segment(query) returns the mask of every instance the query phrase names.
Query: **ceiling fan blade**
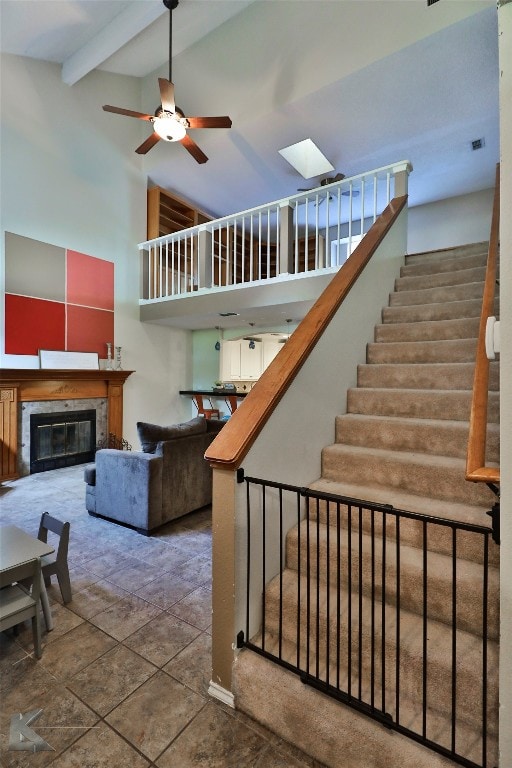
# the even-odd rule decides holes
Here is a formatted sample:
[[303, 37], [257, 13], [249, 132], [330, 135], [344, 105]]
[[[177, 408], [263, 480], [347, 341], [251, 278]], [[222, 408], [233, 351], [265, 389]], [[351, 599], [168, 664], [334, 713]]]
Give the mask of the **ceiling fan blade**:
[[139, 154], [145, 154], [160, 140], [160, 136], [155, 132], [153, 132], [135, 151]]
[[208, 158], [202, 151], [194, 141], [187, 134], [182, 140], [181, 138], [181, 143], [194, 158], [198, 163], [203, 163], [207, 162]]
[[229, 128], [233, 125], [231, 119], [227, 116], [218, 116], [216, 117], [188, 117], [186, 118], [189, 124], [190, 128], [194, 129], [201, 128]]
[[140, 119], [148, 121], [152, 119], [152, 116], [143, 113], [109, 105], [103, 105], [103, 110], [105, 111], [114, 113], [126, 116], [134, 117]]
[[176, 110], [174, 92], [174, 86], [172, 82], [163, 78], [158, 78], [162, 108], [168, 112], [174, 113]]

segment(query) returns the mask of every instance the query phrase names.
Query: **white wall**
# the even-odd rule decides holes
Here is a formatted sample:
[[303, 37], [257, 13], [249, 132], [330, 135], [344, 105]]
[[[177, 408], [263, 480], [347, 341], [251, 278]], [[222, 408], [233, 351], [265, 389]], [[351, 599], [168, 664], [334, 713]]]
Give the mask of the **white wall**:
[[500, 464], [501, 486], [501, 555], [500, 594], [501, 598], [500, 661], [500, 768], [507, 768], [512, 765], [512, 546], [512, 218], [510, 214], [512, 200], [512, 2], [498, 7], [500, 41], [500, 123], [501, 145], [500, 275], [501, 347], [500, 373], [501, 407], [501, 449]]
[[488, 240], [492, 213], [493, 189], [487, 189], [481, 191], [462, 196], [455, 197], [409, 209], [409, 221], [407, 250], [409, 254], [428, 250], [432, 250]]
[[[134, 369], [125, 386], [124, 437], [137, 448], [136, 420], [166, 423], [180, 420], [188, 414], [187, 403], [178, 394], [179, 389], [187, 386], [191, 377], [191, 344], [189, 332], [139, 323], [139, 255], [137, 244], [146, 238], [146, 181], [140, 160], [133, 150], [143, 138], [139, 122], [102, 112], [101, 106], [106, 103], [128, 105], [136, 109], [141, 101], [138, 79], [94, 71], [73, 87], [62, 84], [59, 66], [22, 57], [1, 55], [1, 242], [0, 261], [2, 336], [4, 311], [4, 232], [8, 231], [111, 261], [115, 263], [115, 343], [122, 346], [123, 369]], [[16, 367], [15, 357], [2, 355], [1, 364], [6, 367]]]

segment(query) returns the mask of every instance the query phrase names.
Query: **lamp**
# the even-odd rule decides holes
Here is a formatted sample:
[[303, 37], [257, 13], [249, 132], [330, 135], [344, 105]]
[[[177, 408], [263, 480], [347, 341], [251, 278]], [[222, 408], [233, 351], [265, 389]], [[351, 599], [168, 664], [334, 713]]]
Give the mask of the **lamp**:
[[161, 116], [155, 117], [153, 123], [155, 131], [161, 139], [168, 141], [180, 141], [186, 136], [186, 128], [177, 116], [167, 112], [163, 112]]

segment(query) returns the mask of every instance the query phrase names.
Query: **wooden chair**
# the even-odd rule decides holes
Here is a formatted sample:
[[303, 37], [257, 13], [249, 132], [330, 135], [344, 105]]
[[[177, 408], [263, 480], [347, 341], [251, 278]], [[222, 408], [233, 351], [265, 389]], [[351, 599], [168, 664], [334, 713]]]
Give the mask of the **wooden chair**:
[[198, 411], [198, 415], [203, 415], [207, 419], [211, 419], [214, 415], [216, 418], [220, 418], [220, 413], [219, 409], [213, 408], [211, 401], [208, 397], [210, 408], [205, 407], [203, 400], [203, 395], [196, 394], [194, 397], [194, 401]]
[[32, 622], [33, 639], [35, 656], [40, 659], [42, 654], [41, 643], [40, 611], [41, 607], [40, 599], [41, 583], [41, 560], [37, 558], [0, 572], [0, 631], [13, 627], [30, 618]]
[[69, 540], [70, 526], [69, 522], [62, 522], [45, 512], [42, 515], [39, 528], [38, 539], [47, 543], [49, 531], [59, 536], [59, 542], [55, 553], [43, 556], [41, 560], [42, 572], [46, 586], [50, 586], [51, 582], [51, 576], [56, 574], [64, 604], [68, 603], [72, 600], [72, 596], [68, 565], [67, 561]]

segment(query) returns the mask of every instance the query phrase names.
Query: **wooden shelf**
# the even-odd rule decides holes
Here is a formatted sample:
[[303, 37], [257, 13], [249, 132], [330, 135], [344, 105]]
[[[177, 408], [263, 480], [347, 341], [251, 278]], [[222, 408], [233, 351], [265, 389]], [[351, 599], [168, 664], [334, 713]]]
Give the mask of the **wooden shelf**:
[[147, 194], [147, 239], [150, 240], [192, 227], [211, 220], [209, 216], [183, 199], [159, 187], [152, 187]]

